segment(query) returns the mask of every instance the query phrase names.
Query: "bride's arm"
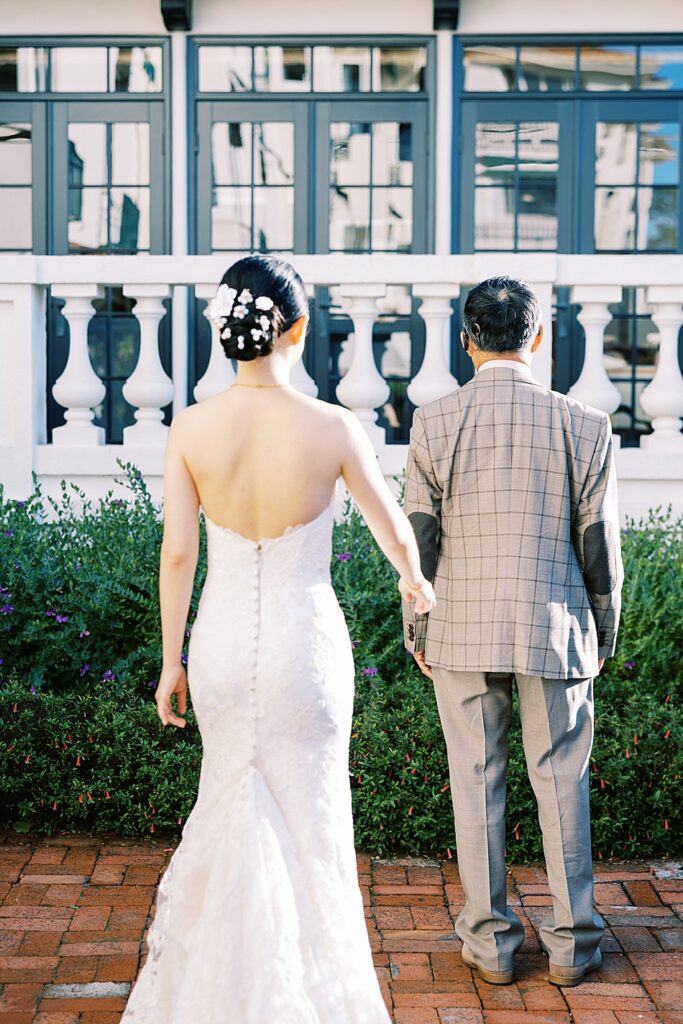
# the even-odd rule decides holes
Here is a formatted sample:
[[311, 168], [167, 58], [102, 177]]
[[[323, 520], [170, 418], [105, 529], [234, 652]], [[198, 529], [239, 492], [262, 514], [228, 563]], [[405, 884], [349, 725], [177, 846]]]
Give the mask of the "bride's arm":
[[163, 536], [161, 548], [159, 578], [159, 591], [164, 668], [175, 668], [181, 665], [181, 654], [199, 552], [199, 500], [194, 483], [184, 458], [180, 441], [182, 412], [172, 420], [166, 447], [164, 467]]
[[[434, 604], [433, 591], [430, 582], [424, 578], [421, 568], [418, 547], [412, 527], [393, 495], [381, 471], [371, 441], [354, 414], [340, 409], [343, 428], [343, 450], [341, 460], [341, 474], [350, 493], [380, 548], [401, 576], [400, 589], [405, 599], [416, 601], [415, 610], [419, 613], [430, 611]], [[409, 582], [416, 583], [424, 579], [424, 584], [419, 591], [410, 589]]]

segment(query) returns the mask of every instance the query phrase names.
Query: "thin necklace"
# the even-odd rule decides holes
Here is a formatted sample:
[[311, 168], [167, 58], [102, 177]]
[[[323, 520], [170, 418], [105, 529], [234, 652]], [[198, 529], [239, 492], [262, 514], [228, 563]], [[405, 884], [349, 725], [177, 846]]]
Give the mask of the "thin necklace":
[[242, 387], [263, 388], [286, 387], [292, 386], [289, 384], [249, 384], [237, 382], [234, 382], [233, 387]]

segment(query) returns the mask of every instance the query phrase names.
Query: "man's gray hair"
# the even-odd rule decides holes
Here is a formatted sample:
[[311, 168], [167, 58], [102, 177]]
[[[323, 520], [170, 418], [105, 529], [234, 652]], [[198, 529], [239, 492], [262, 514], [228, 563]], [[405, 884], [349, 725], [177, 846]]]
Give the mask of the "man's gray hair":
[[526, 349], [537, 335], [541, 319], [541, 309], [539, 301], [529, 285], [519, 280], [503, 276], [486, 279], [475, 286], [469, 291], [464, 307], [463, 330], [480, 350], [490, 352], [519, 351]]

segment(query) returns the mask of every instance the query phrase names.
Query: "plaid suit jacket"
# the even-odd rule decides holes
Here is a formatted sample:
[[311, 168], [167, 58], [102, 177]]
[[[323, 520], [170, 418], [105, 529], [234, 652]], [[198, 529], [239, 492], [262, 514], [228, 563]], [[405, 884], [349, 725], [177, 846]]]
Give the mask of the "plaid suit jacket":
[[598, 674], [598, 658], [612, 656], [616, 643], [623, 575], [611, 426], [607, 414], [543, 387], [521, 363], [519, 367], [493, 366], [482, 371], [460, 389], [415, 410], [407, 463], [404, 509], [417, 537], [423, 574], [433, 581], [437, 603], [431, 613], [416, 616], [413, 605], [402, 600], [405, 647], [410, 651], [424, 650], [426, 663], [460, 671], [516, 672], [550, 678], [588, 678]]

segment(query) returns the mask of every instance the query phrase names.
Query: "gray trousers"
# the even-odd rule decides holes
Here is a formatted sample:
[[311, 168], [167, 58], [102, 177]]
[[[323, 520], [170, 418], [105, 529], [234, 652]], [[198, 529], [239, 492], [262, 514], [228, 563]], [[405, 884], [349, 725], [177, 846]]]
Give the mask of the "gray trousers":
[[589, 760], [593, 738], [593, 679], [565, 680], [499, 673], [457, 672], [434, 665], [434, 689], [447, 746], [451, 789], [455, 818], [458, 865], [467, 903], [456, 921], [456, 932], [482, 965], [492, 970], [509, 970], [525, 936], [519, 917], [506, 905], [505, 812], [508, 733], [512, 711], [512, 683], [516, 679], [527, 770], [536, 797], [553, 912], [540, 926], [540, 939], [553, 964], [572, 966], [582, 964], [592, 956], [604, 931], [604, 921], [594, 912], [589, 801]]

